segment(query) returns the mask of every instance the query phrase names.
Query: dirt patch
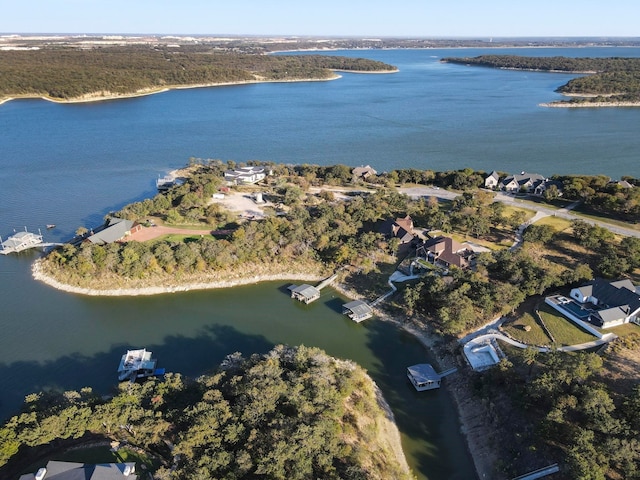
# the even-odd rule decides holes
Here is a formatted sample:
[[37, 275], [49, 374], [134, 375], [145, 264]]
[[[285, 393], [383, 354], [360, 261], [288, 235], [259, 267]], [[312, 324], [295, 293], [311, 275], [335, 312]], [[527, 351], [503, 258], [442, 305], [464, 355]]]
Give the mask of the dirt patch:
[[617, 339], [609, 345], [604, 356], [604, 370], [601, 380], [606, 383], [617, 393], [624, 396], [628, 395], [640, 380], [640, 335], [634, 334]]
[[146, 227], [142, 227], [137, 231], [127, 237], [127, 241], [135, 241], [142, 242], [154, 239], [164, 235], [173, 234], [196, 235], [210, 235], [220, 232], [209, 230], [199, 230], [179, 228], [157, 225], [158, 226]]
[[251, 194], [240, 192], [232, 192], [224, 195], [224, 198], [212, 199], [210, 203], [216, 203], [221, 205], [232, 212], [237, 212], [239, 217], [250, 219], [261, 219], [265, 218], [264, 207], [275, 207], [271, 202], [257, 202], [253, 194]]

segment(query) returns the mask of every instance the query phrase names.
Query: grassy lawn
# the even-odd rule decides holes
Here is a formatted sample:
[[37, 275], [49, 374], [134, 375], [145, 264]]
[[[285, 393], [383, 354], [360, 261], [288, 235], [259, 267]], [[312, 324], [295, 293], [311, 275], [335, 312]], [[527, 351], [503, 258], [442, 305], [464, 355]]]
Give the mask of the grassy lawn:
[[[547, 305], [543, 303], [539, 307], [540, 317], [541, 315], [547, 328], [555, 340], [555, 346], [560, 346], [580, 344], [595, 340], [596, 337], [585, 331], [580, 328]], [[503, 325], [502, 329], [513, 338], [519, 341], [530, 345], [549, 346], [552, 342], [538, 321], [532, 313], [526, 312], [512, 322]], [[528, 331], [524, 330], [527, 326], [531, 329]], [[636, 327], [640, 332], [640, 327]]]
[[571, 221], [559, 217], [551, 216], [547, 216], [535, 222], [535, 225], [549, 225], [559, 232], [563, 231], [571, 227]]
[[605, 330], [605, 332], [609, 332], [613, 333], [619, 337], [627, 336], [633, 334], [640, 334], [640, 326], [632, 323], [626, 324], [611, 328]]
[[[536, 319], [529, 313], [525, 313], [514, 321], [507, 324], [503, 324], [502, 329], [511, 337], [523, 343], [530, 345], [546, 346], [551, 344], [551, 340], [546, 334]], [[529, 331], [524, 330], [529, 327]]]
[[[527, 221], [534, 217], [537, 211], [527, 208], [517, 207], [510, 205], [506, 205], [503, 212], [503, 217], [507, 218], [511, 216], [515, 211], [521, 211], [525, 213], [525, 221]], [[536, 207], [532, 205], [532, 209]]]
[[540, 304], [539, 311], [540, 315], [543, 319], [547, 327], [555, 339], [557, 345], [573, 345], [596, 340], [596, 337], [582, 329], [553, 309], [545, 304]]

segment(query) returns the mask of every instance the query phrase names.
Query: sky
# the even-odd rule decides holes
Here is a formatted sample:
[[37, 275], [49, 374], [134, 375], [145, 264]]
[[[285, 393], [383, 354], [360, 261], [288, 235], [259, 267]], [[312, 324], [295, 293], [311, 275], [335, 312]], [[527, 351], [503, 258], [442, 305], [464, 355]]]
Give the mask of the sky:
[[0, 0], [0, 33], [88, 33], [212, 35], [259, 35], [385, 37], [474, 37], [640, 37], [640, 0], [348, 0], [37, 0]]

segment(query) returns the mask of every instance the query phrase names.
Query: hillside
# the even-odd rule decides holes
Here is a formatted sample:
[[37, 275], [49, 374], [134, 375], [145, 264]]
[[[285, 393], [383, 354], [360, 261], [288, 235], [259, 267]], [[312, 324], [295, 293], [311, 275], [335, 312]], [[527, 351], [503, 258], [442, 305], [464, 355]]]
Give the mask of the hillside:
[[324, 479], [412, 479], [399, 443], [399, 432], [381, 404], [376, 386], [363, 370], [354, 363], [333, 358], [316, 348], [281, 346], [266, 354], [244, 358], [238, 353], [229, 356], [214, 374], [192, 380], [170, 373], [164, 381], [152, 379], [142, 384], [121, 384], [117, 395], [107, 402], [92, 394], [90, 389], [62, 394], [44, 393], [29, 395], [22, 415], [11, 418], [0, 430], [2, 441], [0, 477], [7, 478], [26, 466], [40, 446], [51, 450], [51, 442], [58, 447], [48, 457], [65, 452], [65, 442], [78, 444], [81, 438], [103, 438], [125, 443], [141, 452], [157, 466], [154, 478], [186, 480], [207, 478]]

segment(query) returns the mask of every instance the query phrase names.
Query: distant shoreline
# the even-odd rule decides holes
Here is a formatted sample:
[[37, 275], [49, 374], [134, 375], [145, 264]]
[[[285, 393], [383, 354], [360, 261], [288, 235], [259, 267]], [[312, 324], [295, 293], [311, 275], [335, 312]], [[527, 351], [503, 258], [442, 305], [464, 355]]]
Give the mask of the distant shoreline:
[[[220, 82], [204, 84], [197, 84], [175, 85], [158, 88], [151, 88], [135, 92], [124, 94], [113, 94], [109, 92], [96, 92], [78, 97], [67, 99], [59, 99], [41, 95], [18, 95], [0, 98], [0, 105], [12, 100], [29, 99], [40, 99], [60, 104], [65, 104], [88, 103], [142, 97], [162, 93], [173, 90], [219, 87], [268, 83], [288, 83], [311, 82], [319, 82], [336, 80], [342, 78], [341, 75], [334, 73], [333, 76], [326, 78], [315, 78], [295, 79], [273, 80], [261, 79], [230, 82]], [[352, 70], [332, 69], [333, 72], [355, 73], [358, 74], [388, 74], [398, 72], [398, 69], [393, 70], [371, 71], [360, 71]]]

